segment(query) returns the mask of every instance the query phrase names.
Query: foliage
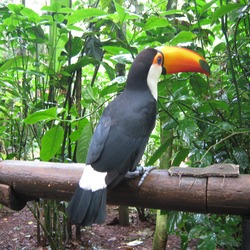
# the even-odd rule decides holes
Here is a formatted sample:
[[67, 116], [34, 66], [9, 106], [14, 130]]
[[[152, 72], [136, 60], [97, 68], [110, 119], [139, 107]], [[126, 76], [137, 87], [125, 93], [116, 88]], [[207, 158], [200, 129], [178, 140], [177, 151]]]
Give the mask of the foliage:
[[197, 249], [216, 249], [217, 246], [228, 249], [236, 249], [240, 247], [241, 232], [240, 234], [241, 218], [238, 216], [225, 216], [227, 215], [219, 216], [213, 215], [193, 214], [181, 212], [170, 212], [169, 217], [168, 226], [169, 224], [169, 233], [177, 232], [175, 233], [180, 236], [181, 240], [181, 249], [186, 249], [188, 245], [189, 239], [198, 239]]
[[[249, 102], [248, 90], [249, 86], [249, 68], [247, 69], [249, 62], [249, 57], [245, 58], [245, 52], [239, 50], [249, 41], [248, 27], [249, 29], [249, 20], [247, 16], [248, 10], [242, 12], [243, 4], [236, 4], [224, 5], [209, 9], [204, 12], [204, 8], [208, 8], [208, 5], [201, 5], [196, 2], [194, 6], [190, 3], [185, 6], [186, 10], [189, 10], [189, 18], [192, 23], [189, 28], [192, 32], [197, 34], [197, 38], [200, 42], [203, 50], [207, 47], [206, 54], [210, 58], [212, 73], [211, 79], [207, 80], [198, 75], [182, 75], [178, 82], [174, 80], [170, 81], [172, 85], [166, 87], [169, 95], [161, 100], [163, 109], [168, 115], [164, 129], [171, 130], [175, 127], [178, 127], [175, 131], [178, 142], [176, 145], [177, 149], [173, 158], [173, 162], [178, 165], [182, 161], [186, 159], [189, 166], [206, 166], [215, 162], [231, 162], [239, 164], [242, 172], [248, 173], [249, 157], [248, 147], [246, 143], [249, 138], [249, 114], [247, 110], [247, 106]], [[207, 29], [207, 16], [211, 16], [214, 24], [211, 29]], [[166, 91], [165, 86], [161, 90], [162, 97]], [[232, 29], [241, 31], [235, 33]], [[242, 61], [244, 57], [246, 60], [243, 64]], [[228, 37], [228, 33], [233, 35]], [[221, 73], [226, 70], [226, 74]], [[237, 9], [237, 11], [231, 11]]]
[[[212, 0], [208, 2], [198, 0], [186, 1], [178, 9], [166, 11], [166, 3], [158, 0], [153, 0], [145, 4], [135, 1], [131, 3], [124, 1], [102, 1], [83, 3], [77, 1], [72, 7], [61, 1], [51, 1], [51, 5], [43, 7], [42, 15], [22, 5], [10, 4], [0, 7], [0, 155], [1, 159], [35, 159], [59, 161], [85, 162], [89, 142], [95, 125], [108, 101], [122, 90], [125, 82], [124, 77], [116, 77], [114, 69], [117, 63], [125, 64], [127, 70], [132, 60], [139, 51], [148, 46], [154, 47], [165, 44], [186, 46], [204, 55], [211, 66], [212, 75], [209, 79], [197, 74], [184, 73], [173, 76], [166, 76], [159, 84], [159, 114], [163, 127], [158, 124], [150, 140], [143, 160], [151, 164], [156, 164], [168, 145], [168, 141], [160, 145], [160, 129], [172, 133], [174, 138], [172, 164], [177, 165], [184, 161], [189, 166], [203, 167], [214, 163], [227, 162], [239, 164], [242, 173], [249, 173], [249, 160], [250, 154], [248, 144], [250, 135], [249, 88], [249, 74], [250, 70], [249, 45], [250, 35], [249, 4], [244, 0], [237, 2]], [[192, 230], [182, 226], [182, 238], [199, 237], [205, 232], [200, 248], [210, 246], [209, 238], [214, 240], [214, 244], [230, 247], [239, 244], [232, 241], [232, 236], [240, 232], [231, 231], [229, 224], [238, 230], [238, 220], [231, 217], [208, 216], [181, 214], [182, 220], [192, 225]], [[220, 235], [213, 232], [215, 227], [225, 231], [226, 240], [219, 239]], [[204, 224], [211, 225], [204, 228]]]
[[32, 206], [28, 205], [29, 209], [33, 214], [37, 221], [37, 228], [38, 226], [37, 232], [39, 232], [41, 227], [44, 232], [44, 235], [38, 234], [37, 237], [37, 243], [40, 245], [47, 245], [47, 240], [52, 250], [53, 249], [65, 249], [67, 233], [67, 229], [66, 227], [67, 223], [67, 219], [65, 215], [65, 207], [62, 203], [55, 200], [50, 200], [46, 202], [42, 201], [33, 204]]

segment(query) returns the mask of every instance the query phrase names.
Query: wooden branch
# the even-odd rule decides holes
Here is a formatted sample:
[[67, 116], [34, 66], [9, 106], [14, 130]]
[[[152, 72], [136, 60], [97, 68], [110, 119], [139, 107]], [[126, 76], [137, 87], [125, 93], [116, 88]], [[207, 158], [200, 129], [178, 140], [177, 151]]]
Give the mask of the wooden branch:
[[[204, 213], [209, 213], [250, 215], [250, 175], [240, 175], [235, 178], [206, 176], [201, 178], [184, 176], [170, 176], [167, 170], [153, 170], [146, 178], [142, 186], [138, 189], [139, 178], [133, 179], [125, 180], [115, 188], [108, 191], [108, 203], [113, 204], [130, 206], [143, 207], [172, 210], [177, 210]], [[0, 166], [0, 202], [15, 210], [19, 210], [24, 206], [26, 201], [42, 198], [65, 200], [69, 200], [73, 193], [84, 168], [84, 164], [49, 163], [41, 162], [11, 161], [1, 161]]]

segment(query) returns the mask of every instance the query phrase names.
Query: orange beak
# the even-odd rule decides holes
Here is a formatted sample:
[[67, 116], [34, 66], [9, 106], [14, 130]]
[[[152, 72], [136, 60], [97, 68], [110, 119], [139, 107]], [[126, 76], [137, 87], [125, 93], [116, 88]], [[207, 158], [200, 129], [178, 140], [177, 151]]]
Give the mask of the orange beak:
[[188, 49], [179, 47], [165, 46], [161, 46], [163, 47], [157, 47], [156, 49], [161, 53], [162, 53], [164, 58], [163, 65], [164, 70], [163, 70], [162, 74], [169, 74], [181, 72], [199, 72], [207, 75], [208, 77], [210, 74], [210, 68], [206, 60], [197, 53]]

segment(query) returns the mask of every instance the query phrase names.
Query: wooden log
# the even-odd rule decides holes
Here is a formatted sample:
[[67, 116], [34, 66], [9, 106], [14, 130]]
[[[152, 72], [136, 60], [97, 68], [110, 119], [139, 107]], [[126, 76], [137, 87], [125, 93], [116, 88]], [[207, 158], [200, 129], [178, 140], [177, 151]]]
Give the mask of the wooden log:
[[250, 215], [250, 175], [241, 175], [237, 178], [224, 178], [222, 177], [218, 178], [214, 177], [208, 178], [207, 193], [207, 205], [210, 213], [222, 213], [226, 210], [229, 214], [233, 214]]
[[0, 161], [0, 183], [12, 186], [14, 191], [21, 197], [25, 200], [31, 200], [41, 198], [67, 200], [71, 197], [80, 178], [84, 168], [84, 164], [66, 164], [35, 161], [34, 162], [28, 161]]
[[[154, 208], [159, 209], [187, 211], [201, 213], [217, 213], [246, 215], [250, 215], [250, 175], [241, 175], [235, 178], [221, 177], [201, 177], [203, 178], [170, 176], [166, 170], [153, 170], [146, 178], [142, 186], [138, 189], [139, 178], [125, 180], [115, 188], [108, 191], [108, 204]], [[42, 198], [65, 200], [70, 200], [84, 168], [84, 164], [75, 164], [35, 162], [15, 161], [2, 161], [0, 164], [0, 183], [11, 187], [17, 197], [23, 201], [32, 200]]]
[[146, 179], [142, 186], [138, 189], [138, 179], [126, 180], [108, 193], [108, 203], [113, 204], [131, 206], [149, 208], [172, 210], [178, 210], [194, 212], [206, 213], [206, 178], [181, 177], [183, 178], [175, 177], [170, 177], [166, 170], [153, 170], [146, 178]]
[[0, 184], [0, 204], [1, 204], [14, 210], [20, 210], [24, 208], [26, 204], [27, 203], [23, 200], [18, 198], [13, 190], [11, 186], [2, 184]]

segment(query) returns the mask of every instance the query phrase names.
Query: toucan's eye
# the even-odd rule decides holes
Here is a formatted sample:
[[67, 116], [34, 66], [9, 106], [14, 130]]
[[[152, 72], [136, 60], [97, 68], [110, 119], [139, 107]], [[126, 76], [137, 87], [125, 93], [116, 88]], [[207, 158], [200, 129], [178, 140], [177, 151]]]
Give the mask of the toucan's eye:
[[159, 56], [158, 55], [157, 62], [158, 65], [162, 65], [162, 58], [163, 57]]

